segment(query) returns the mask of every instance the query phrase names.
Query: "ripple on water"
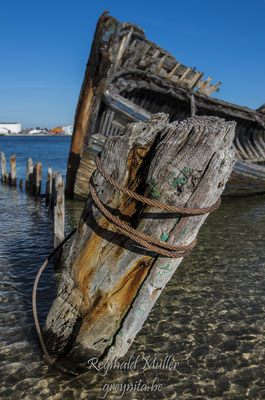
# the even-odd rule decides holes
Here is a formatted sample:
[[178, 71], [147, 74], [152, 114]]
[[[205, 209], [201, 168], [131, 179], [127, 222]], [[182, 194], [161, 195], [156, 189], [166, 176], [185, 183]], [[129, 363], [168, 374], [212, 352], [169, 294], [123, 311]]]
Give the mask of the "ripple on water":
[[[264, 227], [265, 223], [265, 196], [225, 200], [221, 208], [209, 217], [200, 232], [198, 245], [189, 257], [184, 260], [156, 304], [142, 330], [133, 344], [126, 358], [135, 355], [163, 360], [166, 355], [172, 355], [177, 363], [176, 370], [163, 370], [143, 369], [143, 363], [135, 370], [111, 371], [105, 376], [91, 371], [78, 377], [71, 377], [46, 365], [39, 347], [31, 310], [31, 291], [36, 272], [53, 247], [51, 219], [44, 203], [31, 198], [16, 190], [0, 186], [1, 227], [0, 238], [0, 316], [1, 362], [0, 371], [3, 381], [0, 393], [3, 399], [96, 399], [104, 395], [103, 387], [111, 383], [135, 383], [141, 380], [150, 385], [155, 379], [164, 386], [162, 392], [128, 392], [122, 397], [128, 399], [168, 399], [189, 400], [265, 398], [263, 366], [265, 362], [265, 267]], [[51, 264], [42, 276], [38, 294], [38, 310], [41, 322], [43, 322], [55, 295], [56, 282]], [[81, 209], [80, 203], [67, 202], [67, 231], [76, 226]], [[121, 394], [111, 390], [106, 399], [115, 399]]]

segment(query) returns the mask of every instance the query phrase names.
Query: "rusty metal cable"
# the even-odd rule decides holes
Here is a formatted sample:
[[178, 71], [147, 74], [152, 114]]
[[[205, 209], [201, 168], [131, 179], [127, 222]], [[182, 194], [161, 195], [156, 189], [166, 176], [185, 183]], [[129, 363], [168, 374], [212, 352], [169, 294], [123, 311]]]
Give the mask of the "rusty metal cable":
[[[147, 234], [138, 231], [107, 210], [98, 197], [95, 189], [93, 185], [93, 177], [91, 176], [89, 184], [90, 188], [90, 192], [93, 200], [102, 213], [125, 235], [149, 250], [150, 250], [167, 257], [180, 258], [187, 256], [197, 243], [196, 237], [189, 245], [175, 245], [164, 242]], [[186, 208], [169, 205], [158, 201], [147, 198], [128, 189], [118, 183], [106, 173], [98, 157], [96, 157], [96, 164], [99, 171], [106, 180], [119, 190], [131, 197], [143, 203], [165, 210], [175, 213], [185, 214], [189, 216], [194, 215], [201, 215], [215, 211], [220, 206], [221, 202], [220, 197], [218, 200], [213, 206], [202, 208]]]
[[35, 279], [32, 292], [32, 306], [34, 321], [36, 329], [42, 349], [48, 362], [52, 365], [53, 361], [50, 356], [46, 347], [41, 331], [38, 319], [36, 303], [36, 296], [38, 284], [41, 275], [48, 263], [53, 257], [57, 251], [61, 249], [64, 244], [70, 239], [72, 235], [76, 232], [77, 228], [76, 228], [70, 232], [64, 239], [53, 251], [46, 259], [40, 268], [35, 278]]
[[208, 207], [202, 208], [188, 208], [182, 207], [166, 204], [156, 200], [150, 199], [144, 196], [140, 195], [118, 183], [112, 178], [107, 173], [104, 169], [98, 156], [96, 158], [96, 164], [97, 168], [103, 177], [110, 183], [119, 190], [133, 198], [143, 203], [171, 212], [175, 213], [179, 213], [187, 215], [201, 215], [210, 213], [218, 209], [221, 204], [221, 196], [214, 205]]
[[[196, 244], [196, 238], [190, 245], [186, 246], [182, 245], [178, 246], [173, 245], [162, 241], [144, 233], [138, 231], [130, 226], [119, 218], [115, 216], [106, 209], [99, 199], [93, 186], [90, 181], [90, 192], [93, 200], [103, 214], [115, 224], [119, 229], [124, 234], [144, 247], [148, 249], [168, 257], [178, 258], [183, 257], [188, 255], [192, 249]], [[161, 247], [157, 247], [157, 245]]]

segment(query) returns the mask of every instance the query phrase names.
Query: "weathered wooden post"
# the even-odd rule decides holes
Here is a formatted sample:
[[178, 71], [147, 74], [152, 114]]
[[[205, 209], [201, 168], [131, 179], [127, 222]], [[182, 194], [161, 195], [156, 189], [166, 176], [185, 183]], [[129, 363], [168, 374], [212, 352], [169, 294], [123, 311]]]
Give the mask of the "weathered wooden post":
[[42, 163], [40, 162], [36, 162], [34, 168], [34, 176], [35, 180], [34, 189], [34, 194], [36, 197], [40, 196], [41, 192], [41, 188], [42, 172]]
[[48, 167], [47, 179], [46, 184], [46, 204], [49, 205], [50, 205], [52, 193], [52, 168], [50, 167]]
[[16, 164], [15, 153], [14, 155], [10, 157], [10, 177], [9, 181], [10, 185], [15, 186], [16, 186]]
[[26, 173], [25, 190], [27, 191], [31, 191], [32, 182], [33, 172], [33, 162], [32, 158], [28, 158], [26, 169]]
[[23, 189], [23, 179], [20, 179], [19, 185], [20, 189]]
[[6, 162], [5, 154], [2, 151], [1, 153], [1, 179], [2, 183], [6, 183], [7, 179]]
[[[64, 186], [64, 182], [60, 173], [55, 174], [55, 182], [54, 205], [54, 249], [63, 241], [64, 237], [65, 210]], [[63, 248], [56, 253], [54, 262], [55, 266], [60, 266], [62, 261], [63, 253]]]
[[53, 209], [55, 204], [56, 198], [56, 183], [58, 178], [57, 177], [59, 174], [59, 170], [58, 172], [57, 170], [52, 172], [52, 191], [50, 205], [51, 209]]
[[[231, 171], [234, 158], [233, 143], [235, 123], [212, 117], [194, 117], [184, 121], [169, 124], [167, 114], [156, 114], [150, 121], [127, 125], [123, 136], [113, 136], [107, 140], [101, 154], [101, 172], [97, 171], [93, 174], [92, 195], [88, 197], [70, 252], [62, 273], [57, 296], [47, 318], [43, 331], [48, 351], [55, 355], [63, 355], [75, 362], [85, 362], [92, 357], [104, 357], [110, 360], [124, 356], [160, 294], [185, 255], [189, 253], [199, 230], [209, 212], [215, 209]], [[122, 191], [124, 187], [148, 198], [148, 205], [136, 200]], [[159, 209], [155, 203], [149, 200], [159, 201]]]

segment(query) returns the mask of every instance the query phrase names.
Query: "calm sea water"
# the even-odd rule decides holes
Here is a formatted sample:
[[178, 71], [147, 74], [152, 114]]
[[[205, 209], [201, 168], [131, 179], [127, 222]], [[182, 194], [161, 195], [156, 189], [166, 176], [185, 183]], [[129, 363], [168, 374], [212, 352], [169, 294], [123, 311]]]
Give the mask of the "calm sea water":
[[[51, 217], [43, 201], [32, 198], [19, 189], [11, 188], [0, 184], [0, 294], [1, 298], [0, 309], [1, 376], [2, 380], [0, 395], [2, 399], [65, 399], [152, 399], [205, 400], [211, 399], [226, 400], [265, 399], [265, 246], [264, 239], [265, 217], [265, 196], [256, 196], [245, 198], [225, 199], [220, 209], [209, 217], [199, 233], [198, 244], [189, 257], [184, 260], [164, 291], [125, 359], [140, 356], [136, 369], [112, 370], [105, 375], [94, 370], [74, 378], [47, 365], [39, 346], [31, 309], [31, 291], [36, 272], [52, 248], [53, 244]], [[21, 138], [13, 137], [0, 137], [0, 151], [4, 151], [7, 157], [16, 153], [19, 178], [24, 178], [26, 159], [31, 156], [34, 160], [43, 162], [45, 177], [48, 164], [65, 174], [70, 138], [44, 137]], [[43, 323], [56, 293], [56, 281], [53, 271], [53, 265], [49, 265], [41, 279], [38, 292], [38, 310], [40, 322]], [[83, 206], [77, 202], [67, 202], [67, 214], [66, 228], [69, 232], [76, 225]], [[155, 359], [162, 362], [169, 355], [176, 363], [175, 370], [147, 368], [144, 358], [150, 363]]]

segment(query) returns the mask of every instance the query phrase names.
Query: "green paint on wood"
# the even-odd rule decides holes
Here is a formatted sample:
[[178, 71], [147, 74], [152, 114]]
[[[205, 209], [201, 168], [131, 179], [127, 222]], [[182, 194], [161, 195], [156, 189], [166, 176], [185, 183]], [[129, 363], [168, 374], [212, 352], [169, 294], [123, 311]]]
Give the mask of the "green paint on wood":
[[172, 261], [169, 261], [167, 265], [159, 268], [163, 271], [159, 271], [158, 276], [160, 275], [164, 275], [168, 273], [169, 271], [170, 273], [170, 269], [169, 268], [172, 263]]
[[163, 233], [162, 233], [161, 237], [161, 241], [166, 242], [169, 236], [169, 234]]
[[139, 308], [136, 310], [136, 314], [140, 314], [145, 312], [145, 310], [141, 308]]
[[161, 267], [159, 268], [163, 270], [168, 270], [170, 265], [170, 264], [165, 265], [167, 266]]
[[124, 334], [125, 333], [121, 330], [120, 329], [119, 335], [122, 337]]
[[154, 180], [152, 179], [149, 180], [149, 181], [153, 186], [152, 190], [151, 195], [153, 198], [158, 199], [160, 198], [160, 194], [157, 186]]
[[181, 177], [176, 177], [174, 172], [172, 172], [167, 180], [167, 182], [170, 186], [175, 188], [180, 184], [186, 184], [189, 176], [192, 176], [193, 172], [194, 171], [190, 168], [186, 168], [186, 167], [179, 172], [181, 172], [183, 176]]

